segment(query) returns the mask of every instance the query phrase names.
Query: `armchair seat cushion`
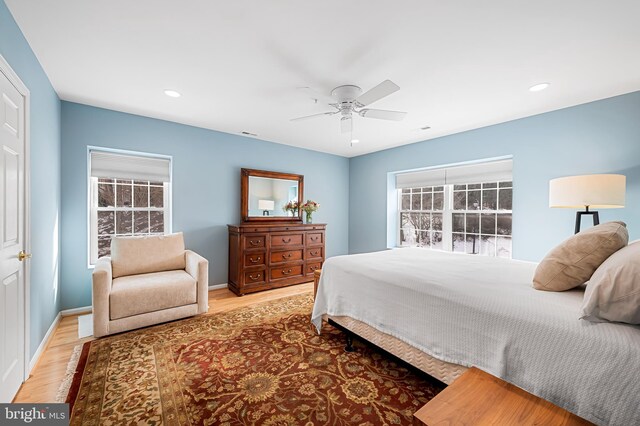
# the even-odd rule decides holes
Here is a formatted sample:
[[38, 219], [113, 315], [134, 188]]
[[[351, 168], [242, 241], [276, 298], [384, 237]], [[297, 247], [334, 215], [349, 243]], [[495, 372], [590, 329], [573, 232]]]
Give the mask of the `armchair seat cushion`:
[[109, 296], [110, 300], [110, 319], [113, 320], [165, 309], [197, 303], [197, 291], [196, 280], [184, 270], [167, 271], [125, 276], [113, 279], [111, 292]]

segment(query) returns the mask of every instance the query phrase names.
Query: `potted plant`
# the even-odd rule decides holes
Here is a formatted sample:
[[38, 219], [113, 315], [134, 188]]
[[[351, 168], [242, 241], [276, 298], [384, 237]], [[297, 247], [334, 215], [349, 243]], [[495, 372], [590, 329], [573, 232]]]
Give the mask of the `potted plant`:
[[311, 222], [312, 224], [312, 213], [318, 210], [320, 204], [316, 202], [311, 200], [307, 200], [307, 202], [301, 205], [300, 209], [306, 213], [306, 223], [310, 224]]

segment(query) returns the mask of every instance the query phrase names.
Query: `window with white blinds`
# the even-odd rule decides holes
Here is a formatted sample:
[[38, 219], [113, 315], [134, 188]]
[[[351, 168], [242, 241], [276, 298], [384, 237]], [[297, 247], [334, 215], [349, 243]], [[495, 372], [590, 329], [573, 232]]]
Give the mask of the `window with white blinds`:
[[513, 195], [512, 174], [512, 160], [500, 160], [459, 166], [428, 169], [395, 175], [399, 210], [398, 246], [412, 246], [491, 256], [511, 257], [512, 247], [512, 199]]
[[98, 149], [90, 149], [89, 157], [89, 264], [93, 266], [99, 257], [110, 256], [110, 243], [113, 236], [124, 236], [162, 234], [171, 232], [171, 207], [171, 158], [163, 156], [106, 151]]

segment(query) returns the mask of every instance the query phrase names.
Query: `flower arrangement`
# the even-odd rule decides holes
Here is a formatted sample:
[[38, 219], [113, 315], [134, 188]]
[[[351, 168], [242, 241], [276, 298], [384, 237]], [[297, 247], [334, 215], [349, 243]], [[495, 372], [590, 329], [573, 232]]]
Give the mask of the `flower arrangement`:
[[300, 207], [300, 203], [297, 201], [290, 201], [284, 206], [283, 207], [283, 211], [287, 212], [291, 212], [294, 217], [297, 215], [297, 212]]
[[320, 206], [320, 204], [316, 202], [311, 200], [307, 200], [307, 202], [301, 205], [300, 208], [303, 211], [307, 213], [311, 213], [317, 211]]
[[312, 223], [312, 213], [316, 211], [317, 211], [320, 206], [320, 204], [316, 202], [311, 200], [306, 200], [308, 201], [300, 206], [300, 210], [305, 212], [306, 214], [306, 223]]

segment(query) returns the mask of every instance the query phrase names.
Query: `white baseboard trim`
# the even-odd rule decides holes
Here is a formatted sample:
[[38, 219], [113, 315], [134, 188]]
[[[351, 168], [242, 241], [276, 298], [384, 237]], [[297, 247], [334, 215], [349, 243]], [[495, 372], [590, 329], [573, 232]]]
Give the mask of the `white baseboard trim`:
[[[92, 306], [84, 306], [86, 307], [81, 307], [63, 310], [58, 313], [45, 335], [29, 363], [28, 370], [28, 374], [30, 373], [37, 363], [40, 357], [46, 348], [53, 333], [60, 322], [62, 317], [73, 315], [87, 314], [92, 313]], [[227, 283], [223, 283], [221, 284], [212, 285], [207, 289], [212, 290], [222, 289], [228, 287]]]
[[85, 314], [92, 313], [92, 306], [84, 306], [86, 307], [81, 307], [63, 310], [59, 314], [63, 317], [73, 315]]
[[220, 284], [212, 285], [208, 287], [209, 291], [214, 290], [226, 288], [228, 288], [228, 284], [227, 283], [224, 283]]
[[40, 357], [48, 345], [49, 341], [58, 325], [61, 319], [61, 313], [59, 312], [56, 316], [54, 320], [49, 328], [46, 333], [36, 351], [30, 361], [28, 366], [28, 370], [27, 375], [31, 372], [37, 363]]

